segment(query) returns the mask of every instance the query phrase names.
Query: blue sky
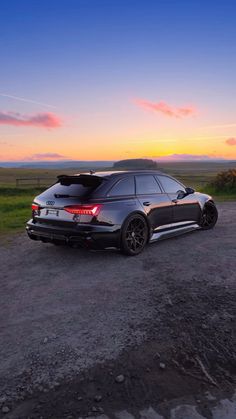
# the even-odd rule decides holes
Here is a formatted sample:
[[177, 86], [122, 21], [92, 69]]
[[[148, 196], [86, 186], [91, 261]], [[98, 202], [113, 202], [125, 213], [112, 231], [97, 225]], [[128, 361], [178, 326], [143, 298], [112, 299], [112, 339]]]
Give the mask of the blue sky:
[[[37, 102], [23, 101], [0, 95], [0, 112], [4, 113], [0, 121], [0, 159], [29, 158], [37, 153], [48, 154], [53, 152], [69, 158], [118, 158], [130, 156], [154, 156], [174, 154], [190, 154], [231, 157], [236, 158], [236, 146], [229, 146], [225, 141], [236, 137], [236, 85], [235, 81], [236, 67], [236, 1], [227, 1], [109, 0], [89, 0], [13, 1], [9, 0], [0, 4], [0, 40], [1, 66], [0, 93], [27, 99]], [[163, 109], [137, 106], [136, 99], [142, 99], [151, 104], [163, 103], [172, 108], [193, 107], [197, 113], [181, 119], [168, 117]], [[54, 113], [62, 121], [58, 126], [44, 127], [33, 123], [31, 115]], [[26, 124], [14, 121], [17, 117], [31, 122]], [[67, 138], [67, 149], [63, 142]], [[51, 106], [41, 106], [39, 102]]]

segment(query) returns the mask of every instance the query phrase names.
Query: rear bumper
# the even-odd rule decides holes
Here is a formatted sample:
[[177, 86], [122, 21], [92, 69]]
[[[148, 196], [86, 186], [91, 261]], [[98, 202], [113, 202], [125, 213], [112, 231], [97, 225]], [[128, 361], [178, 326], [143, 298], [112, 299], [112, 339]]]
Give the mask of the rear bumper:
[[96, 225], [85, 225], [77, 224], [70, 227], [66, 227], [54, 226], [36, 222], [31, 219], [26, 223], [26, 230], [30, 239], [35, 240], [40, 240], [44, 242], [72, 244], [76, 244], [84, 247], [102, 249], [110, 247], [118, 248], [120, 241], [120, 226], [116, 225], [112, 226]]

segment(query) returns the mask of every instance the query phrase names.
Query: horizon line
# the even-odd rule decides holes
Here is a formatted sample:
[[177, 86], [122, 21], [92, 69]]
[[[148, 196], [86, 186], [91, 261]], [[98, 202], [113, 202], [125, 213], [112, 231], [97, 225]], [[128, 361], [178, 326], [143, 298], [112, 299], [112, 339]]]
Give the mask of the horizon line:
[[187, 162], [203, 162], [226, 161], [232, 161], [232, 162], [236, 161], [236, 157], [234, 158], [220, 157], [211, 157], [207, 158], [207, 156], [198, 159], [193, 157], [185, 158], [177, 157], [176, 160], [173, 160], [174, 155], [167, 155], [169, 156], [149, 157], [142, 157], [126, 158], [107, 160], [103, 160], [83, 159], [79, 160], [69, 159], [61, 160], [63, 159], [53, 160], [0, 160], [0, 164], [3, 163], [29, 163], [33, 164], [44, 163], [76, 163], [105, 162], [110, 163], [117, 162], [125, 160], [125, 161], [134, 160], [150, 160], [163, 162], [163, 161], [167, 162], [174, 163], [178, 161]]

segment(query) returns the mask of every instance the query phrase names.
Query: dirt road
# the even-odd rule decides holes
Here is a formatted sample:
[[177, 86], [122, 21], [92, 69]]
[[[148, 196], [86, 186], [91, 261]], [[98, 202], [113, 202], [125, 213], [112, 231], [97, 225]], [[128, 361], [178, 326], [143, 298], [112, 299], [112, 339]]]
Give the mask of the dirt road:
[[[214, 230], [197, 232], [149, 245], [141, 255], [133, 258], [125, 257], [115, 252], [92, 252], [29, 241], [25, 234], [18, 236], [14, 242], [3, 242], [0, 246], [0, 264], [1, 268], [0, 293], [0, 416], [15, 418], [49, 418], [78, 417], [93, 412], [109, 412], [113, 409], [132, 408], [145, 408], [148, 403], [164, 403], [172, 398], [201, 394], [210, 389], [214, 392], [233, 391], [235, 386], [236, 356], [236, 203], [219, 203], [219, 220]], [[119, 384], [116, 379], [117, 375], [124, 375]], [[9, 413], [1, 413], [3, 407], [9, 408]]]

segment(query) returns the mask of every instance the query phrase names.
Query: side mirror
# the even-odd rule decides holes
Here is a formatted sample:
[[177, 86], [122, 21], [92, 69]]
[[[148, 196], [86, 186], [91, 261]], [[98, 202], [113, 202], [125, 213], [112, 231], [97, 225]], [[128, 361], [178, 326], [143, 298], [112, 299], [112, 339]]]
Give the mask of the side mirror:
[[186, 194], [188, 195], [191, 194], [192, 194], [196, 191], [194, 189], [190, 187], [186, 187], [185, 191], [186, 189]]
[[185, 197], [187, 193], [185, 191], [181, 190], [177, 191], [177, 199], [183, 199]]

